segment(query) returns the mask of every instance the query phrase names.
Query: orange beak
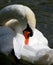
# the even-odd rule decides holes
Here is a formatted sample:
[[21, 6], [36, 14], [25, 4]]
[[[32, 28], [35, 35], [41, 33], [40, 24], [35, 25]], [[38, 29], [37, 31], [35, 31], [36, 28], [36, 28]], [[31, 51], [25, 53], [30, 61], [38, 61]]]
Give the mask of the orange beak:
[[25, 43], [27, 46], [29, 42], [29, 38], [30, 32], [28, 31], [24, 31]]

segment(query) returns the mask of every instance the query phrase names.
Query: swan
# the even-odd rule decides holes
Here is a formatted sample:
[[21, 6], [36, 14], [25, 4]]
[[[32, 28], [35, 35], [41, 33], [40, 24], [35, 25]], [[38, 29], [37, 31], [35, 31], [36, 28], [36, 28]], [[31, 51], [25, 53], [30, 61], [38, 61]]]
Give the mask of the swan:
[[[0, 32], [0, 51], [4, 52], [5, 54], [8, 54], [11, 50], [13, 48], [13, 38], [15, 34], [20, 31], [22, 35], [21, 28], [19, 28], [21, 26], [23, 31], [26, 28], [26, 24], [28, 23], [32, 29], [33, 31], [33, 28], [35, 28], [35, 25], [36, 23], [35, 22], [36, 21], [34, 17], [36, 16], [33, 14], [32, 10], [29, 7], [26, 7], [27, 6], [21, 5], [20, 3], [19, 5], [15, 4], [14, 5], [9, 5], [9, 6], [4, 7], [3, 9], [0, 10], [0, 30], [1, 32]], [[16, 30], [16, 32], [14, 32], [14, 28], [13, 27], [17, 24], [18, 27], [17, 27], [17, 29], [19, 28], [19, 31]], [[35, 23], [34, 25], [31, 24]], [[33, 21], [33, 22], [30, 22], [30, 21]], [[31, 14], [29, 12], [31, 12]], [[21, 25], [19, 26], [19, 24]], [[32, 18], [32, 19], [29, 19]], [[34, 16], [32, 17], [32, 16]], [[9, 25], [7, 26], [7, 25]], [[28, 15], [29, 14], [29, 15]], [[20, 23], [21, 23], [21, 24]], [[13, 25], [13, 26], [12, 26]], [[3, 31], [4, 31], [4, 32]], [[3, 36], [4, 35], [4, 36]]]
[[[35, 28], [36, 26], [36, 20], [35, 16], [33, 12], [29, 7], [22, 5], [12, 5], [8, 6], [4, 8], [0, 11], [0, 18], [1, 24], [0, 25], [4, 25], [4, 26], [8, 27], [14, 31], [12, 32], [16, 35], [13, 37], [13, 46], [15, 54], [15, 56], [19, 59], [23, 59], [33, 63], [38, 62], [36, 63], [41, 62], [43, 64], [49, 64], [53, 63], [53, 57], [52, 59], [53, 53], [53, 49], [49, 48], [48, 44], [48, 40], [46, 38], [39, 30]], [[17, 21], [14, 21], [15, 20]]]

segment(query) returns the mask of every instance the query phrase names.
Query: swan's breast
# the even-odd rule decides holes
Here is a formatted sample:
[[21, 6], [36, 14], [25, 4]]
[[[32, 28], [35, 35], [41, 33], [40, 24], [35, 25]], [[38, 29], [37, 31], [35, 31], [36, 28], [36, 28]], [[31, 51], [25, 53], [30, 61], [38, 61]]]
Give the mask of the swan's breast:
[[39, 30], [36, 29], [33, 31], [34, 33], [32, 37], [30, 37], [29, 42], [29, 46], [30, 46], [37, 50], [39, 49], [48, 48], [48, 41], [44, 36]]

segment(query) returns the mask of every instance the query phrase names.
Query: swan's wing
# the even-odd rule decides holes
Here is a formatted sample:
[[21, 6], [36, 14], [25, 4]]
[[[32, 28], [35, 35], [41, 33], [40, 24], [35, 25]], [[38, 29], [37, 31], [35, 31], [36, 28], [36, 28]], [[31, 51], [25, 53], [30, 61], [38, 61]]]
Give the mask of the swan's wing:
[[21, 57], [21, 47], [20, 42], [18, 45], [18, 42], [14, 36], [13, 40], [13, 44], [15, 55], [19, 60]]
[[41, 65], [45, 64], [43, 65], [51, 65], [53, 62], [53, 49], [48, 50], [50, 49], [44, 49], [40, 50], [37, 54], [37, 56], [38, 60], [34, 62]]
[[10, 28], [6, 27], [2, 26], [4, 27], [0, 27], [0, 51], [6, 53], [4, 54], [8, 54], [8, 52], [10, 52], [12, 50], [13, 46], [13, 38], [14, 34], [12, 30]]
[[22, 50], [24, 45], [24, 39], [23, 35], [19, 34], [17, 34], [13, 39], [13, 43], [15, 55], [16, 55], [19, 60], [21, 57]]
[[41, 33], [43, 32], [41, 32], [37, 29], [35, 29], [34, 32], [34, 37], [36, 37], [38, 41], [39, 44], [40, 42], [40, 46], [42, 44], [43, 45], [48, 46], [48, 41], [46, 37]]

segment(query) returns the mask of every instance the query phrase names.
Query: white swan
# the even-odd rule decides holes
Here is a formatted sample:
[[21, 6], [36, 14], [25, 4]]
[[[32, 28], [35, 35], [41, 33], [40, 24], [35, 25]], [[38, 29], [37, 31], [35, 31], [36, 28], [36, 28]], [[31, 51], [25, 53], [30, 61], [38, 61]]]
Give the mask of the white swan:
[[[23, 5], [11, 5], [4, 8], [4, 9], [1, 10], [0, 14], [1, 16], [0, 17], [1, 19], [0, 19], [1, 20], [1, 25], [3, 25], [5, 23], [5, 26], [7, 26], [14, 30], [15, 36], [13, 37], [13, 45], [15, 46], [13, 48], [14, 48], [15, 55], [17, 56], [18, 59], [22, 58], [23, 59], [30, 61], [30, 62], [34, 63], [36, 61], [36, 62], [39, 62], [40, 61], [42, 63], [43, 62], [43, 64], [46, 64], [47, 63], [47, 64], [49, 63], [49, 64], [53, 62], [53, 58], [52, 58], [53, 54], [52, 54], [52, 56], [51, 56], [51, 53], [53, 53], [53, 50], [49, 48], [49, 46], [48, 46], [48, 41], [40, 31], [36, 29], [35, 26], [36, 25], [36, 19], [35, 19], [35, 16], [34, 14], [30, 8], [28, 8], [29, 7], [23, 6]], [[14, 19], [13, 19], [7, 22], [7, 23], [5, 23], [8, 20], [8, 18], [11, 19], [9, 16], [7, 16], [7, 13], [8, 15], [13, 14], [13, 15], [10, 16], [12, 17], [19, 20], [16, 20], [16, 22], [14, 21]], [[30, 35], [31, 32], [30, 32], [30, 30], [27, 30], [27, 26], [26, 26], [28, 22], [28, 28], [30, 28], [33, 33], [33, 35]], [[24, 30], [24, 35], [23, 35], [23, 30]], [[4, 19], [1, 17], [4, 16]], [[52, 60], [50, 61], [51, 58]], [[10, 12], [10, 14], [8, 12]], [[13, 14], [15, 12], [15, 14]], [[4, 14], [2, 15], [2, 13]], [[7, 18], [5, 16], [7, 16]], [[18, 15], [19, 17], [17, 17]], [[2, 22], [5, 21], [5, 22]], [[28, 37], [31, 36], [31, 37]], [[17, 14], [17, 13], [19, 13]], [[52, 52], [50, 53], [50, 52]], [[12, 12], [11, 12], [12, 11]], [[4, 13], [3, 12], [4, 12]], [[26, 20], [27, 19], [27, 20]], [[40, 60], [41, 60], [41, 61]], [[44, 61], [43, 61], [44, 60]]]
[[[26, 28], [26, 24], [28, 23], [32, 29], [35, 28], [35, 24], [34, 23], [35, 23], [36, 20], [35, 20], [35, 16], [34, 13], [32, 12], [32, 10], [30, 10], [30, 8], [27, 7], [22, 5], [17, 5], [16, 3], [15, 5], [9, 5], [10, 6], [4, 7], [3, 9], [0, 10], [0, 30], [1, 32], [0, 32], [0, 39], [1, 41], [0, 41], [0, 51], [1, 51], [8, 54], [8, 52], [10, 52], [10, 51], [13, 48], [13, 41], [12, 41], [14, 36], [13, 32], [14, 33], [13, 30], [15, 29], [13, 28], [13, 30], [11, 30], [13, 26], [14, 27], [17, 24], [18, 27], [17, 29], [19, 29], [19, 31], [18, 32], [22, 34], [21, 30], [24, 30]], [[11, 29], [7, 27], [11, 27]], [[33, 21], [33, 22], [30, 22], [30, 21]], [[16, 30], [16, 33], [17, 33], [17, 30]], [[4, 36], [1, 35], [4, 34]], [[19, 26], [19, 24], [21, 25]], [[32, 24], [34, 24], [33, 26]], [[21, 28], [19, 28], [21, 26]], [[3, 32], [4, 30], [5, 32]], [[32, 18], [32, 19], [29, 19]], [[8, 38], [8, 41], [7, 38]], [[29, 12], [31, 12], [29, 13]], [[30, 13], [32, 13], [30, 14]], [[21, 29], [21, 28], [23, 28]], [[9, 33], [11, 33], [9, 34]], [[3, 43], [5, 43], [3, 44]], [[6, 44], [8, 44], [6, 45]], [[29, 14], [29, 15], [28, 15]], [[32, 16], [33, 16], [33, 17]], [[20, 24], [21, 23], [21, 24]], [[19, 31], [20, 31], [20, 32]], [[8, 37], [9, 37], [9, 38]], [[11, 44], [11, 45], [10, 45]], [[7, 49], [8, 48], [8, 49]]]

